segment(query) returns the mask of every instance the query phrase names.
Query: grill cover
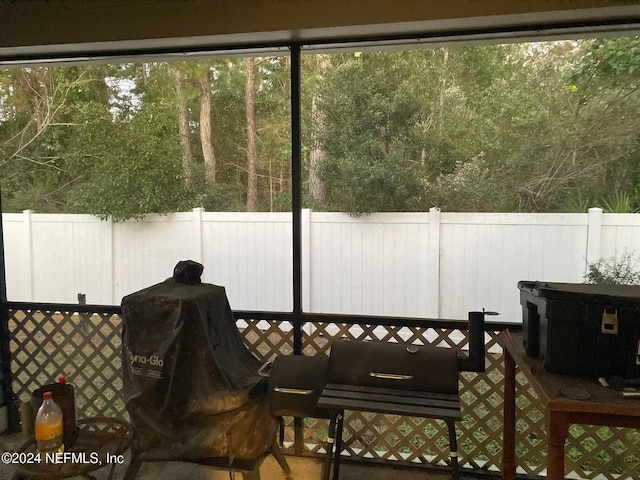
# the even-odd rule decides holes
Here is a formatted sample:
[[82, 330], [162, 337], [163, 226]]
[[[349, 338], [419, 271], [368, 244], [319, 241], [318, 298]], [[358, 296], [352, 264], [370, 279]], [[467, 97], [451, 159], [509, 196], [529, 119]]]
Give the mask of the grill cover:
[[246, 349], [238, 330], [223, 287], [207, 284], [185, 284], [171, 278], [164, 282], [124, 297], [122, 301], [123, 321], [123, 388], [124, 398], [135, 432], [133, 447], [142, 460], [184, 460], [208, 457], [226, 457], [230, 459], [256, 459], [271, 448], [278, 425], [267, 408], [265, 379], [256, 374], [261, 363]]
[[437, 393], [458, 394], [458, 366], [457, 353], [454, 349], [438, 347], [430, 345], [421, 346], [380, 342], [371, 342], [348, 340], [339, 340], [332, 343], [327, 379], [327, 384], [342, 384]]

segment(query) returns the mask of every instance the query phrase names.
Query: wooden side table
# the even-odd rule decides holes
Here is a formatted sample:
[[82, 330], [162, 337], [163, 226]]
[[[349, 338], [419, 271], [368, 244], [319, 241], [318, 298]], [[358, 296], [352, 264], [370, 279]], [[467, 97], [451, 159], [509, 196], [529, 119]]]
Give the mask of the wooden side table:
[[[128, 449], [132, 439], [132, 429], [128, 422], [113, 418], [92, 418], [79, 420], [77, 439], [73, 446], [68, 450], [69, 454], [63, 463], [47, 463], [42, 455], [40, 463], [18, 464], [15, 479], [27, 478], [37, 480], [46, 480], [61, 479], [79, 476], [87, 476], [91, 472], [110, 465], [109, 480], [112, 478], [117, 463], [116, 458], [121, 455]], [[34, 437], [21, 445], [19, 453], [36, 453], [36, 443]]]
[[541, 410], [546, 411], [546, 428], [548, 436], [547, 480], [564, 480], [564, 448], [570, 424], [579, 424], [621, 427], [640, 428], [640, 400], [621, 398], [618, 392], [601, 386], [596, 382], [574, 377], [548, 373], [539, 360], [528, 356], [525, 351], [521, 334], [505, 330], [496, 337], [504, 351], [505, 371], [505, 378], [502, 475], [504, 480], [516, 480], [515, 446], [516, 394], [516, 367], [522, 372], [539, 397], [541, 404]]

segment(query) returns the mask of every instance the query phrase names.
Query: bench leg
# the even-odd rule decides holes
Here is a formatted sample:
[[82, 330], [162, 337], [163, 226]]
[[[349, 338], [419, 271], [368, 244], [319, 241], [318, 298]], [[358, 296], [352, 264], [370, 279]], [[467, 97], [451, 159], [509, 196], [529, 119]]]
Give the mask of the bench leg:
[[455, 426], [455, 422], [452, 420], [446, 420], [449, 432], [450, 456], [451, 467], [452, 473], [452, 480], [459, 480], [459, 469], [457, 447], [457, 439]]
[[325, 456], [322, 468], [321, 476], [321, 480], [329, 480], [330, 478], [331, 466], [334, 448], [334, 442], [336, 431], [336, 423], [341, 412], [337, 411], [331, 414], [330, 418], [329, 425], [325, 447]]
[[333, 480], [338, 480], [339, 478], [340, 456], [342, 448], [342, 437], [344, 421], [344, 412], [340, 410], [337, 414], [337, 423], [336, 427], [335, 440], [334, 461]]

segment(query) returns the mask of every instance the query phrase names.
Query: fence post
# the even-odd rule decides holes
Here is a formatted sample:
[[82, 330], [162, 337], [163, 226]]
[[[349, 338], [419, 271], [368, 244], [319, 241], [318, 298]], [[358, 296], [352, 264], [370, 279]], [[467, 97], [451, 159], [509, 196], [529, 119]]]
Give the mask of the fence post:
[[601, 246], [602, 216], [603, 210], [600, 208], [589, 208], [588, 213], [587, 235], [586, 252], [585, 267], [584, 274], [586, 279], [588, 272], [589, 264], [597, 262], [601, 257]]
[[32, 210], [23, 210], [25, 231], [24, 240], [27, 250], [27, 255], [25, 269], [27, 273], [28, 289], [29, 297], [28, 301], [33, 302], [35, 301], [34, 283], [33, 258], [33, 246], [32, 223]]
[[109, 256], [110, 274], [111, 304], [116, 305], [120, 303], [120, 298], [116, 299], [116, 294], [118, 286], [116, 284], [116, 274], [117, 270], [115, 248], [116, 237], [117, 233], [115, 223], [111, 217], [107, 220], [109, 224]]
[[435, 207], [431, 207], [429, 211], [429, 232], [427, 258], [427, 283], [426, 302], [427, 300], [426, 310], [428, 318], [439, 318], [440, 268], [440, 233], [441, 213], [439, 208]]
[[196, 207], [198, 208], [193, 208], [193, 224], [194, 232], [193, 238], [195, 239], [194, 252], [194, 260], [200, 263], [203, 263], [203, 250], [202, 219], [202, 215], [205, 209], [201, 207]]

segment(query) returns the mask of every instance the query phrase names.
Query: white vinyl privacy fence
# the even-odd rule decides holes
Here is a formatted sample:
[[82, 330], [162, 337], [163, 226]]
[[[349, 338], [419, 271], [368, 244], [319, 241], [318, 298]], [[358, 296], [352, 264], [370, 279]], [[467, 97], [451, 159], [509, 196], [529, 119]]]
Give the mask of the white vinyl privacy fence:
[[[640, 249], [640, 214], [603, 214], [599, 208], [583, 214], [449, 213], [434, 209], [424, 213], [382, 213], [361, 217], [304, 210], [302, 217], [303, 308], [306, 312], [465, 319], [468, 311], [484, 308], [501, 312], [500, 320], [517, 323], [521, 317], [517, 281], [583, 282], [588, 262]], [[195, 209], [191, 212], [149, 217], [143, 221], [106, 222], [89, 215], [56, 215], [31, 213], [3, 214], [8, 300], [75, 304], [78, 293], [84, 293], [88, 304], [119, 304], [123, 296], [170, 277], [178, 260], [192, 259], [205, 265], [203, 281], [225, 286], [233, 310], [288, 311], [292, 309], [292, 229], [290, 213], [219, 213]]]

